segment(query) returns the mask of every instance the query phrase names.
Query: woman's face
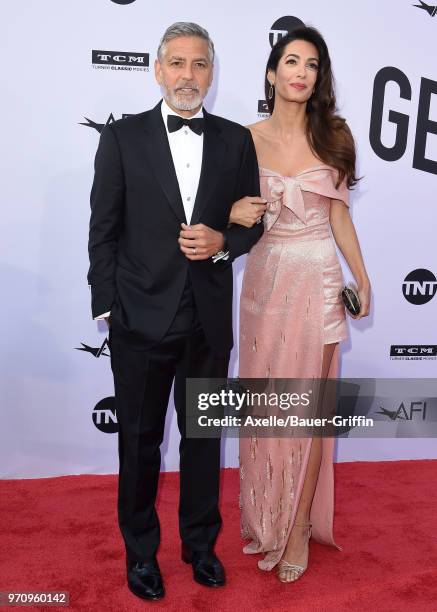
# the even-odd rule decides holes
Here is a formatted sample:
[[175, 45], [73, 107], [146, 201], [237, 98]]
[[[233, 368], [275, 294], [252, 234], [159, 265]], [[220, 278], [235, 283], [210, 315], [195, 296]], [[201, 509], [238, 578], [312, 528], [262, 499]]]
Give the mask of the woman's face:
[[292, 102], [305, 103], [312, 95], [318, 74], [319, 62], [319, 55], [317, 49], [313, 44], [303, 40], [296, 40], [291, 42], [285, 47], [284, 52], [277, 66], [276, 72], [269, 71], [267, 76], [270, 83], [274, 85], [276, 100], [280, 97], [287, 101]]

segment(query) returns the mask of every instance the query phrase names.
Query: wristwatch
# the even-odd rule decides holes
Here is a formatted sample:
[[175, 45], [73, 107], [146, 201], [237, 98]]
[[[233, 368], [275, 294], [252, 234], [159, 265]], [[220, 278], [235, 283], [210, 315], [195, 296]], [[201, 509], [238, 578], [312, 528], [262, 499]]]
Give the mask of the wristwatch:
[[229, 251], [225, 251], [221, 250], [211, 257], [213, 261], [213, 263], [215, 263], [220, 260], [221, 260], [225, 261], [229, 259]]
[[211, 257], [214, 263], [221, 260], [225, 261], [229, 259], [229, 253], [230, 253], [227, 247], [227, 239], [225, 234], [223, 234], [224, 238], [224, 244], [222, 250], [219, 251]]

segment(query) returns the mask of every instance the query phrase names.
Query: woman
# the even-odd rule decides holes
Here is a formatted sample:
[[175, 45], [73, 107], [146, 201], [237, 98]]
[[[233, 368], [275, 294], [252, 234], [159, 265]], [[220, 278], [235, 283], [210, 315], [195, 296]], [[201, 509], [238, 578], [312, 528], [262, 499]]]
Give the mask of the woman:
[[[305, 27], [294, 31], [274, 45], [267, 63], [265, 87], [270, 117], [249, 127], [252, 133], [260, 166], [261, 195], [268, 201], [263, 220], [266, 231], [249, 254], [244, 275], [240, 306], [240, 378], [325, 378], [337, 376], [338, 342], [347, 338], [346, 314], [340, 296], [343, 280], [333, 238], [343, 254], [356, 281], [361, 308], [358, 318], [369, 315], [370, 285], [349, 211], [349, 189], [356, 183], [354, 141], [345, 121], [337, 115], [330, 60], [326, 44], [317, 30]], [[333, 513], [333, 438], [271, 438], [253, 437], [240, 440], [240, 470], [243, 537], [252, 539], [243, 552], [266, 554], [258, 564], [264, 571], [276, 567], [281, 582], [293, 582], [302, 575], [308, 565], [308, 546], [311, 533], [317, 541], [337, 547], [332, 533]], [[230, 221], [250, 226], [261, 218], [263, 206], [242, 200], [234, 205]]]

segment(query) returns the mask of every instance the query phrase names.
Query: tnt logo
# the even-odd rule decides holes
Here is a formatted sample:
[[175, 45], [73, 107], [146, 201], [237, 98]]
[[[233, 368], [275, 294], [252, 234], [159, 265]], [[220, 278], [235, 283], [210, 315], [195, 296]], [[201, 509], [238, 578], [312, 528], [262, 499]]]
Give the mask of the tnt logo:
[[107, 397], [98, 402], [93, 411], [92, 417], [94, 425], [98, 429], [104, 433], [118, 433], [118, 424], [115, 409], [115, 397]]
[[285, 16], [276, 20], [272, 26], [269, 35], [269, 41], [272, 48], [282, 37], [283, 37], [290, 33], [297, 28], [305, 25], [299, 18], [292, 16]]
[[403, 282], [402, 288], [405, 299], [409, 302], [416, 305], [421, 305], [430, 301], [434, 296], [437, 291], [437, 279], [433, 273], [426, 269], [416, 269], [406, 276]]

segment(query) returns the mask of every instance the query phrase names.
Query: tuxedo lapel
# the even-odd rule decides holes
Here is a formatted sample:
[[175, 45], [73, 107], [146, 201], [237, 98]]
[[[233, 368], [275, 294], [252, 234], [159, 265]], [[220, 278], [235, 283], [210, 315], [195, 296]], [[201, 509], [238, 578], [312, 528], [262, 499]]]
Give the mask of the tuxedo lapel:
[[146, 148], [149, 163], [170, 205], [177, 217], [180, 221], [186, 223], [186, 218], [173, 161], [161, 112], [161, 102], [150, 112], [145, 121], [145, 128], [148, 133], [148, 137], [146, 140]]
[[214, 191], [218, 181], [226, 150], [226, 144], [221, 135], [220, 129], [209, 114], [204, 110], [204, 136], [202, 162], [200, 178], [191, 220], [191, 226], [199, 222], [203, 211], [206, 206], [211, 195]]

